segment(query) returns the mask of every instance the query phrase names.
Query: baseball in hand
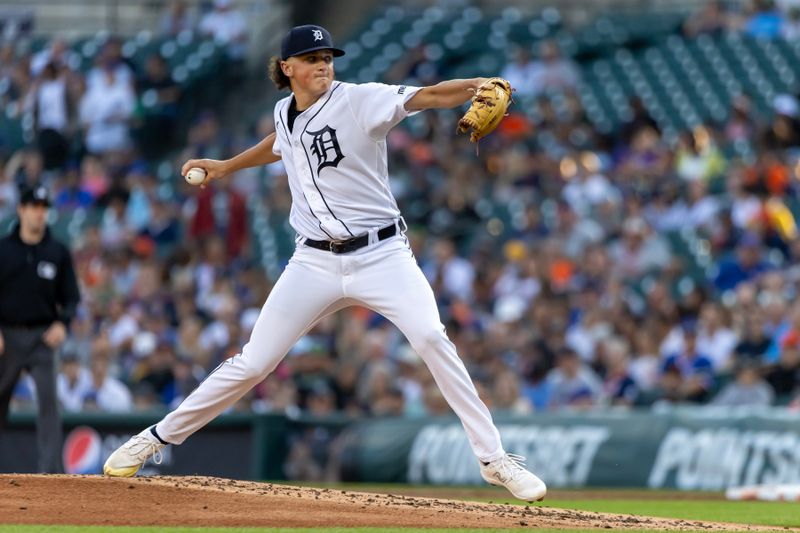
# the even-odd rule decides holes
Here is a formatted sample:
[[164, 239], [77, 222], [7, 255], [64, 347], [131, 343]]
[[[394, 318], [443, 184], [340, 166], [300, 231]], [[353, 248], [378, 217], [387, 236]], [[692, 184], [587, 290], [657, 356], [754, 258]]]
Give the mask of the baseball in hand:
[[186, 174], [185, 179], [189, 184], [194, 185], [199, 185], [203, 183], [206, 177], [206, 172], [201, 168], [194, 167], [189, 170]]

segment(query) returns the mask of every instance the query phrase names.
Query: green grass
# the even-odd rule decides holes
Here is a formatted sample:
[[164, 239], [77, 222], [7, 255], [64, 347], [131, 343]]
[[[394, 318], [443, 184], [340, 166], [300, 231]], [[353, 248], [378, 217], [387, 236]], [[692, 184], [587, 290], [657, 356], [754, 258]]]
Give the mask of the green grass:
[[[650, 491], [656, 498], [641, 498], [631, 497], [632, 489], [604, 489], [590, 488], [558, 491], [569, 496], [546, 500], [538, 505], [556, 508], [691, 520], [724, 522], [748, 525], [757, 525], [800, 528], [800, 504], [788, 502], [734, 501], [708, 499], [709, 492], [698, 492], [671, 490]], [[330, 488], [371, 492], [413, 493], [414, 486], [402, 485], [337, 484]], [[441, 498], [475, 500], [476, 487], [441, 487]], [[487, 487], [486, 491], [495, 491], [501, 498], [495, 498], [476, 496], [483, 501], [501, 504], [523, 504], [517, 499], [506, 499], [506, 492]], [[585, 499], [580, 496], [582, 492], [606, 492], [608, 497]], [[430, 490], [431, 486], [415, 487]], [[697, 499], [690, 499], [695, 494]], [[461, 496], [462, 491], [467, 495]]]
[[[795, 527], [800, 527], [800, 504], [788, 502], [779, 502], [691, 500], [603, 499], [583, 500], [579, 499], [544, 501], [544, 506], [579, 510], [682, 519], [727, 522], [742, 524]], [[506, 503], [517, 503], [510, 501]]]

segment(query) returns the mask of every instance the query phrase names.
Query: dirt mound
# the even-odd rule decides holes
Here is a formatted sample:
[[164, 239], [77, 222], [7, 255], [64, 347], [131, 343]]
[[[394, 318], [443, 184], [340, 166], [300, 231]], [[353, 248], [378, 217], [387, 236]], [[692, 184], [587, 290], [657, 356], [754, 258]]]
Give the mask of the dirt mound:
[[464, 527], [513, 528], [527, 527], [736, 531], [760, 529], [735, 525], [594, 513], [527, 506], [503, 505], [326, 489], [306, 488], [205, 477], [143, 477], [128, 479], [112, 479], [99, 476], [31, 475], [0, 474], [0, 524], [48, 524], [148, 526], [297, 527], [356, 527], [360, 526], [426, 528]]

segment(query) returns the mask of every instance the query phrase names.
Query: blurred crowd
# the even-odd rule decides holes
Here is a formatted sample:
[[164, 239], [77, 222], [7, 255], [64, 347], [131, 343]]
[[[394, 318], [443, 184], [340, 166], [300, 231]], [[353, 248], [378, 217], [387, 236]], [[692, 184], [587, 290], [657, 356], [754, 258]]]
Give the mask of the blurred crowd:
[[760, 38], [779, 38], [794, 39], [800, 36], [800, 4], [794, 0], [758, 0], [736, 1], [712, 0], [705, 3], [704, 7], [687, 19], [684, 25], [685, 35], [692, 37], [701, 33], [718, 34], [730, 31], [740, 31], [747, 35]]
[[[800, 407], [800, 271], [795, 266], [800, 250], [797, 222], [800, 169], [800, 105], [797, 94], [779, 94], [769, 113], [758, 113], [745, 93], [734, 99], [724, 121], [703, 123], [674, 136], [667, 135], [639, 100], [631, 99], [629, 119], [610, 132], [599, 132], [588, 119], [580, 101], [581, 66], [560, 53], [554, 42], [542, 42], [536, 58], [518, 53], [502, 72], [518, 88], [517, 102], [497, 132], [475, 146], [453, 133], [460, 110], [421, 113], [394, 129], [388, 137], [392, 186], [409, 227], [409, 241], [437, 296], [443, 320], [480, 393], [494, 413], [522, 414], [545, 410], [648, 406], [678, 403]], [[0, 55], [0, 81], [9, 79], [5, 98], [37, 109], [37, 139], [20, 152], [4, 154], [0, 187], [0, 215], [13, 218], [17, 186], [41, 181], [51, 188], [56, 213], [97, 213], [72, 242], [83, 299], [62, 354], [59, 394], [65, 409], [123, 412], [174, 407], [218, 364], [242, 350], [273, 282], [254, 251], [251, 209], [258, 204], [284, 225], [291, 202], [281, 163], [238, 174], [202, 190], [189, 187], [176, 174], [166, 188], [153, 169], [162, 158], [176, 168], [188, 157], [229, 158], [272, 131], [270, 111], [254, 124], [223, 124], [213, 110], [200, 114], [187, 124], [159, 124], [149, 134], [137, 135], [136, 105], [150, 90], [167, 110], [157, 120], [177, 120], [181, 89], [161, 74], [157, 55], [145, 72], [136, 72], [121, 58], [119, 42], [111, 39], [88, 73], [70, 69], [66, 44], [56, 40], [39, 55], [21, 57], [8, 45]], [[451, 412], [426, 368], [393, 325], [364, 308], [351, 308], [326, 319], [300, 340], [276, 370], [235, 405], [236, 412], [283, 412], [289, 415], [424, 416]], [[769, 12], [780, 18], [780, 35], [786, 35], [794, 15], [758, 1], [748, 19], [730, 18], [719, 3], [687, 21], [686, 34], [717, 31], [765, 32]], [[441, 65], [425, 64], [413, 49], [387, 73], [386, 82], [433, 84], [444, 76]], [[12, 405], [21, 410], [31, 401], [30, 381], [22, 381]], [[181, 31], [182, 18], [165, 12], [164, 31]], [[231, 10], [229, 2], [218, 0], [215, 10]], [[182, 130], [182, 138], [158, 138]]]

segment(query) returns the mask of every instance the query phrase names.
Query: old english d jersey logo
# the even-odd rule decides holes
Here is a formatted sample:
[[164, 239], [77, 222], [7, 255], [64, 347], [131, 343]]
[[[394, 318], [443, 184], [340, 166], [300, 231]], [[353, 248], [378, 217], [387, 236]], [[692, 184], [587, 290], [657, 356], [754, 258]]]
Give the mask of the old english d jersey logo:
[[336, 168], [344, 157], [341, 151], [336, 134], [336, 130], [327, 125], [317, 131], [307, 131], [306, 134], [312, 136], [311, 145], [311, 152], [317, 157], [317, 177], [322, 169], [329, 166]]

